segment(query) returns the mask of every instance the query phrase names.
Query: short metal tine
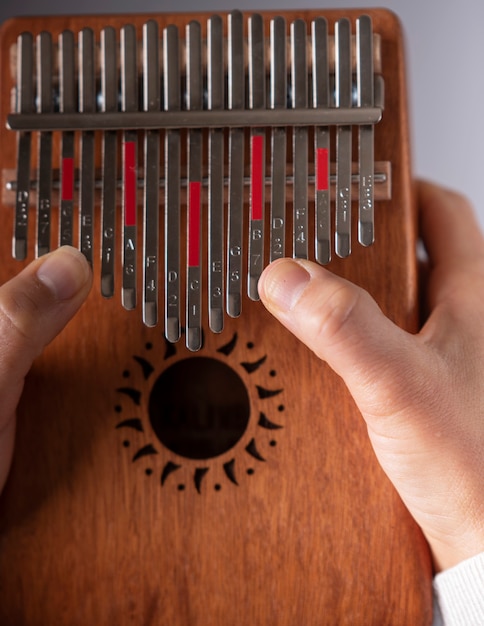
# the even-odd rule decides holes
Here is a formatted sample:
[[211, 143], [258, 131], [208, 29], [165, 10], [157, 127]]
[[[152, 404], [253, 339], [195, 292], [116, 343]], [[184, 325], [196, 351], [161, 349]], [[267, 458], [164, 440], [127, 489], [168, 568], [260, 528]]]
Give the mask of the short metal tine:
[[[158, 300], [159, 288], [158, 281], [159, 259], [159, 193], [160, 159], [160, 134], [158, 130], [150, 130], [145, 132], [144, 143], [144, 157], [145, 169], [144, 192], [143, 247], [143, 282], [144, 286], [143, 309], [143, 321], [148, 326], [155, 326], [158, 321]], [[161, 105], [160, 88], [159, 44], [159, 32], [157, 23], [151, 20], [143, 26], [143, 70], [144, 100], [143, 107], [145, 111], [154, 110], [160, 110]]]
[[[258, 287], [258, 281], [264, 267], [264, 216], [265, 194], [265, 130], [251, 129], [250, 136], [250, 175], [251, 179], [250, 196], [249, 236], [248, 257], [248, 295], [253, 300], [259, 300]], [[265, 109], [266, 105], [265, 82], [266, 84], [264, 50], [264, 23], [261, 15], [255, 14], [249, 18], [248, 26], [249, 30], [248, 52], [249, 56], [249, 109]]]
[[[186, 316], [186, 346], [193, 351], [200, 350], [202, 343], [201, 314], [202, 277], [201, 264], [202, 257], [201, 253], [202, 167], [202, 129], [190, 129], [187, 136], [188, 176], [187, 252]], [[203, 86], [201, 40], [201, 28], [198, 21], [190, 21], [186, 28], [187, 64], [187, 108], [190, 111], [203, 109]]]
[[[51, 221], [51, 208], [52, 202], [51, 198], [52, 176], [52, 132], [45, 131], [40, 133], [38, 151], [38, 187], [37, 210], [37, 232], [36, 255], [41, 256], [50, 251]], [[52, 38], [49, 32], [44, 31], [37, 36], [37, 79], [38, 87], [37, 92], [38, 100], [37, 109], [39, 113], [51, 112], [53, 108], [52, 90], [53, 78]]]
[[[293, 167], [294, 173], [293, 226], [293, 257], [298, 258], [308, 258], [308, 131], [307, 127], [293, 127]], [[299, 19], [291, 24], [291, 68], [292, 90], [292, 105], [294, 109], [308, 107], [308, 100], [307, 53], [306, 52], [307, 30], [305, 21]]]
[[[25, 259], [27, 254], [27, 243], [29, 208], [30, 190], [31, 134], [28, 130], [18, 133], [17, 154], [17, 166], [15, 219], [12, 249], [14, 258], [21, 260]], [[33, 113], [34, 103], [33, 87], [34, 65], [33, 36], [27, 32], [21, 34], [17, 40], [17, 78], [16, 111], [20, 114]]]
[[[285, 127], [273, 127], [271, 131], [271, 218], [270, 241], [270, 262], [285, 255], [286, 207], [286, 168], [287, 134]], [[284, 17], [277, 17], [270, 21], [270, 108], [275, 110], [287, 108], [287, 73], [286, 50], [286, 23]]]
[[[123, 202], [123, 251], [122, 274], [122, 305], [128, 310], [133, 310], [136, 306], [137, 264], [137, 185], [138, 153], [138, 139], [137, 132], [132, 130], [126, 130], [123, 135], [122, 146], [123, 170], [123, 188], [122, 192]], [[137, 57], [136, 32], [133, 24], [128, 24], [121, 29], [121, 87], [122, 107], [123, 111], [131, 112], [139, 110], [138, 97]]]
[[[374, 243], [374, 130], [372, 125], [359, 126], [359, 225], [358, 234], [359, 242], [366, 247]], [[372, 107], [374, 103], [373, 52], [373, 38], [371, 17], [362, 15], [357, 21], [356, 27], [357, 75], [357, 103], [359, 107]]]
[[[108, 130], [103, 133], [101, 211], [102, 215], [101, 250], [101, 292], [104, 297], [113, 297], [115, 288], [116, 217], [117, 163], [117, 132]], [[118, 75], [116, 31], [111, 27], [105, 27], [101, 33], [101, 81], [102, 109], [104, 113], [118, 111]]]
[[[348, 257], [351, 252], [351, 174], [352, 152], [352, 130], [350, 125], [339, 125], [336, 130], [336, 174], [337, 178], [336, 193], [336, 235], [335, 246], [336, 254], [341, 257]], [[351, 39], [350, 22], [345, 18], [338, 21], [335, 26], [335, 79], [336, 107], [341, 108], [350, 108], [352, 103]]]
[[[80, 236], [80, 249], [91, 265], [93, 262], [93, 248], [95, 165], [94, 158], [95, 136], [93, 131], [84, 130], [81, 135], [80, 198], [79, 226]], [[85, 28], [79, 33], [79, 108], [81, 113], [89, 114], [95, 112], [96, 108], [94, 37], [93, 30]]]
[[[315, 241], [315, 256], [318, 263], [327, 264], [331, 259], [331, 212], [329, 179], [330, 147], [330, 133], [328, 127], [318, 126], [315, 129], [315, 225], [316, 236]], [[313, 21], [311, 26], [312, 46], [312, 54], [313, 108], [329, 108], [329, 71], [327, 21], [323, 18], [318, 18]]]
[[[180, 338], [181, 331], [180, 318], [180, 163], [180, 134], [178, 130], [167, 130], [165, 134], [165, 281], [165, 336], [169, 341], [174, 342]], [[164, 83], [164, 104], [165, 110], [181, 110], [180, 93], [179, 46], [178, 30], [175, 25], [170, 25], [164, 29], [163, 43]]]
[[[209, 304], [209, 327], [214, 332], [222, 332], [224, 325], [224, 133], [221, 129], [210, 129], [208, 139], [208, 220], [209, 224], [208, 237], [208, 282]], [[223, 23], [220, 16], [215, 15], [208, 20], [207, 29], [207, 66], [208, 110], [222, 110], [224, 106], [224, 46]]]
[[[60, 203], [59, 232], [59, 245], [73, 245], [74, 193], [75, 182], [74, 153], [74, 131], [65, 131], [62, 135], [61, 160], [61, 180]], [[74, 112], [76, 108], [75, 77], [75, 45], [74, 34], [70, 31], [64, 31], [59, 38], [59, 59], [60, 113], [67, 113]]]
[[[231, 128], [229, 132], [229, 191], [228, 214], [227, 281], [227, 312], [232, 318], [241, 315], [242, 303], [242, 288], [243, 226], [244, 184], [244, 130], [240, 128]], [[245, 103], [245, 88], [243, 18], [239, 11], [232, 11], [228, 17], [228, 109], [233, 110], [243, 110]]]

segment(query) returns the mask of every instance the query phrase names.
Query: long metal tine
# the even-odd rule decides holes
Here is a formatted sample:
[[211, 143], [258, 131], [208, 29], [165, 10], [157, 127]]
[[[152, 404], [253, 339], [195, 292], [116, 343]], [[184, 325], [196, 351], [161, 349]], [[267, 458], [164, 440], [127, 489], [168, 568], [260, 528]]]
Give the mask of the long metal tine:
[[[136, 305], [137, 265], [137, 198], [138, 136], [136, 131], [126, 130], [123, 135], [122, 147], [123, 163], [123, 260], [122, 275], [122, 305], [129, 310], [134, 309]], [[132, 112], [139, 110], [138, 99], [137, 56], [136, 33], [134, 26], [129, 24], [121, 29], [121, 84], [122, 106], [123, 111]]]
[[[273, 127], [271, 131], [271, 197], [270, 262], [285, 255], [286, 207], [286, 152], [287, 132], [285, 127]], [[286, 50], [286, 20], [282, 17], [277, 17], [270, 21], [270, 108], [274, 110], [285, 109], [287, 105], [287, 73]]]
[[[339, 125], [336, 130], [337, 170], [336, 213], [336, 239], [335, 244], [336, 254], [341, 257], [347, 257], [351, 252], [351, 189], [352, 131], [350, 125]], [[350, 22], [345, 18], [338, 21], [335, 26], [335, 75], [336, 106], [346, 108], [352, 107], [351, 43]]]
[[[293, 159], [294, 181], [293, 218], [293, 255], [297, 258], [308, 258], [308, 132], [307, 127], [298, 127], [293, 129]], [[308, 102], [308, 88], [306, 43], [307, 33], [306, 23], [299, 19], [291, 24], [292, 108], [307, 108]]]
[[[144, 296], [143, 301], [143, 318], [145, 325], [154, 326], [158, 323], [158, 295], [159, 291], [158, 280], [159, 258], [159, 181], [160, 159], [160, 132], [156, 130], [150, 130], [145, 132], [144, 145], [145, 176], [144, 185], [143, 253], [144, 258], [143, 273]], [[144, 111], [160, 110], [161, 105], [160, 88], [159, 37], [158, 24], [154, 21], [149, 21], [143, 27], [143, 59]]]
[[[240, 128], [231, 128], [229, 132], [229, 190], [228, 213], [227, 288], [227, 313], [234, 318], [241, 314], [242, 301], [242, 288], [243, 226], [243, 207], [244, 197], [243, 193], [244, 165], [244, 130]], [[232, 11], [228, 17], [228, 109], [233, 110], [243, 110], [245, 103], [245, 89], [243, 19], [242, 14], [238, 11]]]
[[[30, 190], [31, 132], [25, 131], [18, 134], [17, 147], [17, 182], [14, 229], [12, 251], [14, 258], [21, 260], [25, 259], [27, 254], [27, 243], [29, 208]], [[17, 113], [22, 114], [32, 113], [34, 107], [33, 86], [34, 64], [33, 37], [30, 33], [24, 32], [17, 39], [17, 86], [16, 109]]]
[[[315, 243], [315, 255], [318, 262], [325, 264], [331, 260], [331, 213], [329, 175], [330, 133], [328, 127], [319, 126], [315, 128], [315, 227], [316, 234]], [[312, 22], [312, 54], [313, 108], [328, 108], [330, 97], [327, 23], [324, 18], [318, 18]]]
[[[258, 300], [259, 296], [257, 287], [258, 281], [264, 267], [264, 227], [265, 179], [265, 130], [251, 129], [250, 134], [250, 174], [251, 178], [248, 256], [248, 295], [253, 300]], [[249, 43], [248, 47], [249, 61], [249, 109], [266, 109], [265, 87], [264, 28], [262, 15], [256, 14], [249, 18]]]
[[[115, 287], [116, 217], [117, 156], [117, 132], [108, 130], [103, 133], [102, 176], [102, 188], [101, 211], [102, 215], [101, 252], [101, 292], [104, 297], [113, 297]], [[112, 27], [106, 27], [101, 33], [101, 79], [102, 111], [105, 113], [118, 111], [118, 85], [116, 33]]]
[[[208, 139], [208, 208], [209, 212], [208, 217], [209, 224], [208, 265], [209, 321], [210, 328], [214, 332], [221, 332], [224, 325], [224, 176], [224, 136], [223, 129], [210, 129]], [[207, 47], [208, 59], [207, 68], [208, 110], [222, 110], [224, 105], [224, 80], [223, 25], [221, 16], [213, 16], [208, 21]]]
[[[94, 159], [95, 136], [93, 131], [84, 130], [81, 135], [80, 202], [79, 220], [80, 242], [80, 248], [91, 265], [93, 261], [93, 233], [94, 211], [95, 166]], [[94, 35], [92, 29], [84, 28], [79, 35], [79, 108], [81, 113], [94, 113], [96, 108], [94, 41]]]
[[[180, 338], [181, 331], [180, 320], [180, 176], [180, 130], [167, 130], [165, 134], [165, 301], [165, 334], [168, 341], [175, 342]], [[180, 93], [179, 48], [178, 29], [173, 24], [164, 29], [163, 41], [164, 73], [164, 104], [165, 110], [181, 110]]]
[[[372, 125], [359, 126], [359, 172], [360, 176], [359, 191], [359, 242], [366, 247], [374, 243], [374, 129]], [[357, 21], [356, 29], [357, 71], [357, 95], [359, 107], [373, 106], [374, 102], [373, 46], [372, 22], [370, 16], [362, 16]]]
[[[59, 231], [59, 245], [73, 245], [73, 222], [74, 200], [74, 144], [75, 136], [73, 131], [67, 131], [62, 134], [61, 163], [61, 185]], [[75, 45], [74, 34], [70, 31], [64, 31], [59, 38], [59, 57], [60, 107], [62, 113], [74, 112], [76, 107], [75, 98]]]
[[[50, 251], [51, 217], [52, 143], [52, 132], [40, 132], [38, 152], [38, 187], [37, 210], [37, 232], [36, 253], [40, 257]], [[52, 73], [53, 69], [52, 46], [52, 38], [49, 32], [44, 31], [37, 36], [37, 51], [38, 113], [51, 112], [52, 108]]]
[[[201, 267], [201, 216], [202, 146], [202, 129], [193, 129], [188, 132], [188, 205], [187, 228], [187, 271], [186, 300], [186, 346], [193, 351], [200, 349], [202, 342], [201, 315], [202, 274]], [[203, 106], [203, 86], [201, 44], [201, 28], [199, 22], [191, 21], [188, 25], [186, 31], [187, 57], [187, 110], [200, 110]]]

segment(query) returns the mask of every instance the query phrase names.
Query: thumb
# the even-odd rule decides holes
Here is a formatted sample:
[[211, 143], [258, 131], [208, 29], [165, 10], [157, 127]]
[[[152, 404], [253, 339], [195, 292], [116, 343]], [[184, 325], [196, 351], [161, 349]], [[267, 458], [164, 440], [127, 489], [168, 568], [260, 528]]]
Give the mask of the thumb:
[[15, 426], [14, 416], [23, 387], [24, 379], [34, 360], [46, 345], [52, 341], [77, 311], [87, 296], [91, 285], [91, 271], [83, 255], [72, 247], [63, 247], [33, 262], [15, 277], [0, 287], [0, 490], [6, 478], [11, 459]]
[[[390, 321], [367, 292], [316, 264], [303, 260], [281, 259], [268, 266], [263, 273], [259, 285], [260, 297], [270, 312], [342, 377], [367, 421], [388, 415], [391, 403], [391, 413], [396, 414], [407, 406], [410, 395], [416, 391], [408, 382], [413, 376], [417, 385], [419, 379], [409, 366], [414, 360], [412, 353], [415, 349], [413, 338]], [[403, 370], [407, 362], [408, 372]]]

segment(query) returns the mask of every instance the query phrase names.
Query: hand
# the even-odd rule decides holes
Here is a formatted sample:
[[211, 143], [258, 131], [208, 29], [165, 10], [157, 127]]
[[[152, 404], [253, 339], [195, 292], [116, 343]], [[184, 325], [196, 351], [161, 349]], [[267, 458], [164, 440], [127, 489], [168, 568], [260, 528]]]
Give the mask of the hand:
[[0, 288], [0, 492], [3, 488], [11, 464], [14, 442], [16, 408], [22, 392], [25, 377], [31, 366], [33, 361], [64, 327], [77, 311], [87, 296], [91, 286], [91, 271], [83, 255], [73, 248], [64, 247], [33, 262], [14, 278]]
[[403, 331], [385, 317], [373, 299], [363, 290], [309, 261], [283, 259], [266, 267], [259, 284], [260, 296], [265, 305], [279, 320], [343, 378], [367, 423], [369, 436], [380, 463], [426, 536], [432, 551], [436, 569], [445, 569], [484, 550], [484, 240], [468, 202], [460, 195], [427, 183], [419, 183], [418, 190], [422, 234], [429, 256], [427, 297], [430, 314], [421, 331], [416, 336]]

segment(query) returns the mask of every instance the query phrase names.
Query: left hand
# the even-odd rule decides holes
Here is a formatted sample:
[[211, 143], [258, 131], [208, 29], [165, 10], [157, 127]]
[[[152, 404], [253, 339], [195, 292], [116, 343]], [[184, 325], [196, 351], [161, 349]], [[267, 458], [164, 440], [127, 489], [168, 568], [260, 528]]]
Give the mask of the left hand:
[[91, 273], [88, 263], [80, 252], [70, 247], [63, 247], [33, 262], [15, 277], [0, 287], [0, 493], [7, 478], [13, 454], [16, 410], [22, 391], [25, 378], [34, 360], [64, 327], [81, 306], [88, 294], [91, 286]]

